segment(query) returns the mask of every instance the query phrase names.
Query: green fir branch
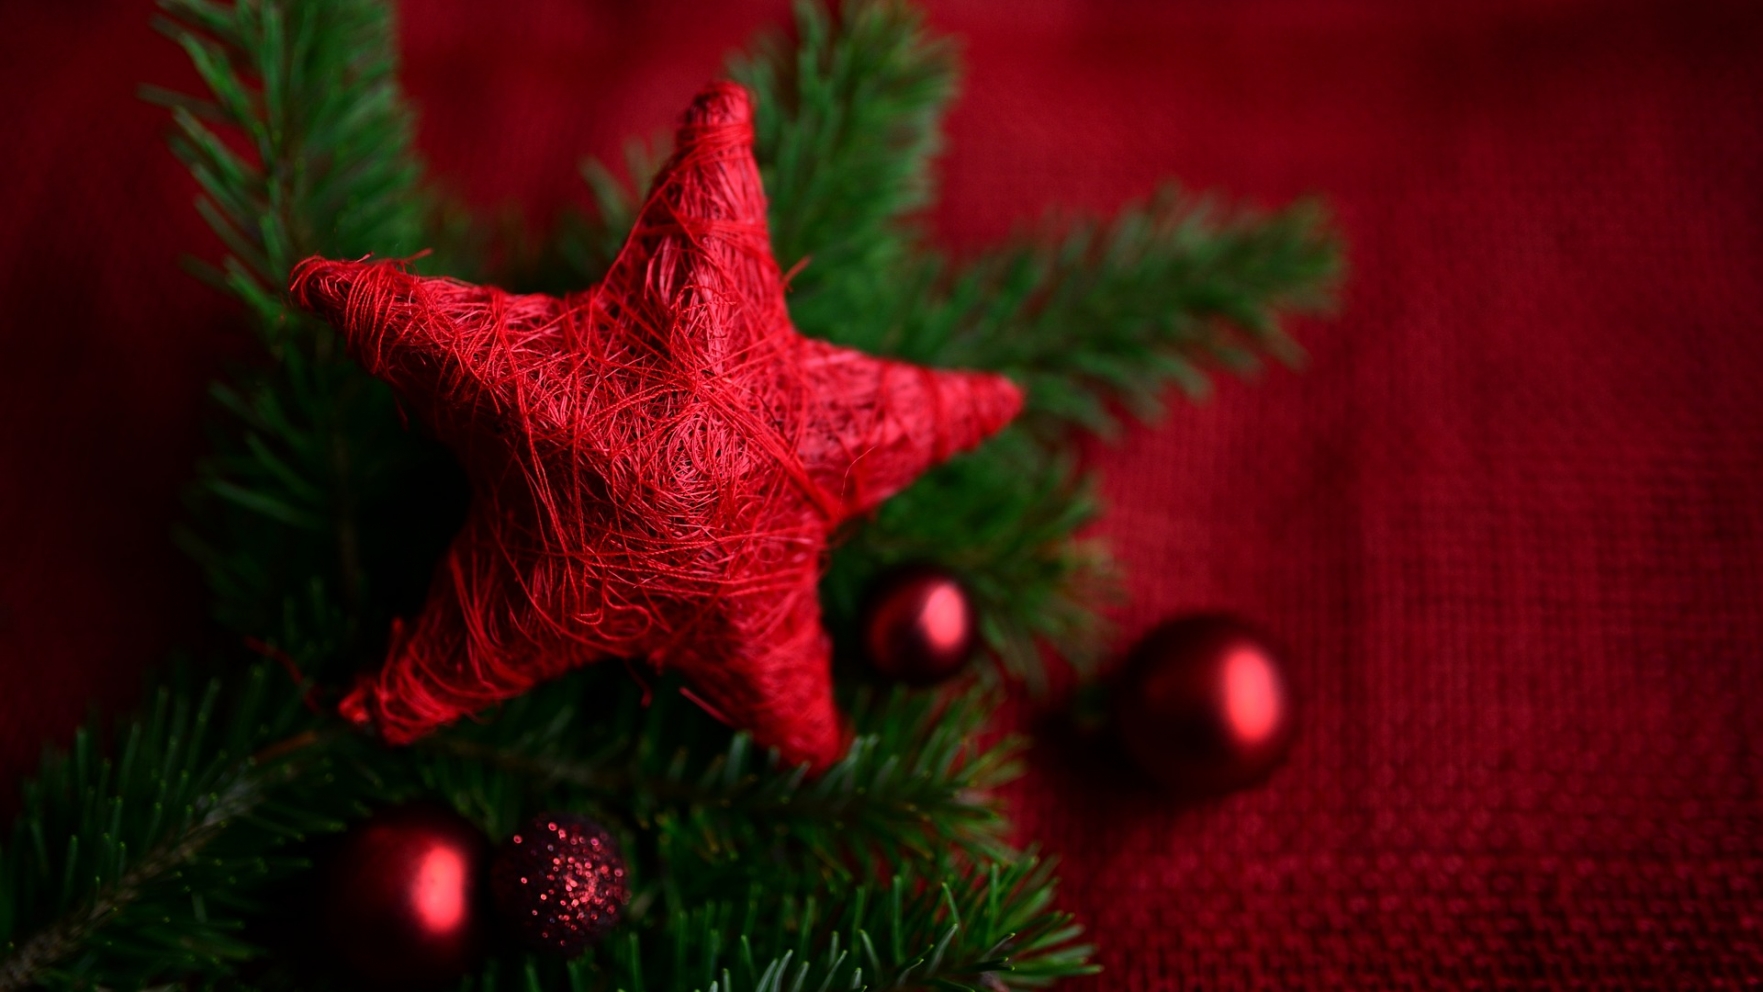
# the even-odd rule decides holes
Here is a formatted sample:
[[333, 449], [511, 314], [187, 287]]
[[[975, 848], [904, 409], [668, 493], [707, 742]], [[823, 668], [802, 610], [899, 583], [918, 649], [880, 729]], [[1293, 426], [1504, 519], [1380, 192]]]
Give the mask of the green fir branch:
[[956, 64], [953, 43], [928, 31], [921, 11], [895, 0], [845, 0], [834, 9], [806, 0], [797, 0], [793, 36], [768, 34], [730, 64], [730, 75], [752, 91], [756, 99], [755, 150], [770, 203], [771, 241], [780, 266], [796, 273], [791, 281], [790, 314], [803, 333], [838, 340], [838, 327], [851, 317], [847, 305], [852, 294], [863, 295], [909, 258], [922, 239], [916, 216], [933, 201], [935, 189], [931, 160], [942, 148], [941, 120], [956, 90]]
[[1067, 915], [1050, 909], [1056, 885], [1051, 864], [1026, 855], [1010, 862], [990, 862], [964, 867], [943, 864], [929, 871], [908, 867], [883, 885], [851, 884], [813, 896], [779, 899], [768, 890], [756, 890], [743, 901], [709, 903], [678, 914], [666, 925], [674, 939], [656, 949], [635, 939], [614, 941], [578, 970], [607, 968], [615, 987], [631, 991], [691, 989], [707, 992], [779, 992], [798, 989], [881, 990], [1039, 988], [1059, 978], [1095, 972], [1088, 960], [1091, 948], [1076, 941], [1080, 932]]
[[[215, 454], [204, 462], [191, 498], [197, 522], [178, 539], [205, 570], [220, 623], [243, 634], [270, 638], [291, 627], [300, 633], [279, 646], [319, 672], [372, 651], [404, 588], [421, 583], [425, 559], [444, 539], [447, 513], [409, 513], [404, 494], [447, 472], [446, 455], [405, 432], [389, 390], [349, 362], [333, 329], [291, 308], [283, 292], [291, 266], [306, 256], [413, 255], [431, 237], [439, 217], [413, 149], [414, 118], [397, 87], [394, 18], [382, 0], [262, 0], [225, 4], [204, 0], [162, 0], [160, 27], [191, 59], [207, 92], [196, 97], [149, 89], [144, 95], [170, 107], [175, 130], [170, 143], [203, 191], [196, 207], [230, 252], [207, 277], [246, 304], [255, 332], [277, 363], [239, 371], [212, 394], [233, 421], [213, 437]], [[314, 587], [329, 607], [310, 609]], [[414, 558], [401, 572], [384, 565]]]
[[101, 757], [97, 731], [88, 727], [77, 734], [70, 754], [50, 753], [23, 792], [23, 809], [0, 856], [0, 989], [131, 987], [185, 975], [220, 974], [255, 951], [239, 937], [239, 909], [252, 906], [249, 890], [298, 866], [297, 860], [275, 856], [289, 841], [342, 824], [322, 800], [293, 787], [323, 762], [322, 740], [281, 671], [260, 663], [226, 689], [216, 680], [192, 689], [161, 688], [143, 717], [119, 725], [116, 758]]
[[505, 705], [493, 718], [437, 734], [418, 745], [422, 780], [498, 834], [510, 833], [523, 817], [545, 808], [587, 808], [697, 859], [694, 874], [761, 862], [787, 875], [815, 877], [826, 874], [870, 876], [906, 861], [928, 861], [956, 851], [996, 857], [1007, 850], [994, 791], [1020, 773], [1017, 740], [1007, 737], [982, 747], [977, 743], [993, 705], [976, 689], [945, 700], [928, 693], [858, 691], [847, 702], [855, 736], [847, 756], [816, 777], [782, 764], [740, 734], [732, 736], [680, 695], [673, 681], [658, 682], [647, 708], [639, 700], [644, 690], [616, 669], [577, 673]]
[[[203, 189], [198, 208], [233, 252], [220, 269], [230, 288], [259, 315], [265, 334], [283, 330], [289, 313], [282, 296], [288, 272], [303, 256], [320, 252], [343, 257], [366, 254], [407, 255], [421, 248], [431, 207], [421, 189], [421, 167], [413, 152], [414, 119], [398, 89], [394, 23], [389, 5], [373, 0], [260, 0], [228, 4], [205, 0], [160, 0], [166, 15], [157, 25], [188, 54], [209, 94], [192, 98], [155, 89], [144, 94], [170, 107], [176, 131], [171, 145]], [[244, 152], [222, 136], [228, 132], [242, 140]]]
[[1222, 207], [1211, 197], [1189, 197], [1171, 187], [1144, 204], [1129, 206], [1106, 224], [1079, 220], [1059, 235], [1056, 224], [1007, 248], [987, 253], [940, 282], [933, 304], [912, 309], [899, 328], [894, 347], [909, 357], [942, 364], [993, 369], [1006, 373], [1028, 389], [1026, 426], [1055, 436], [1073, 427], [1107, 434], [1115, 430], [1117, 407], [1148, 421], [1162, 415], [1161, 397], [1172, 384], [1196, 400], [1207, 395], [1211, 370], [1252, 374], [1266, 354], [1289, 364], [1299, 361], [1302, 352], [1281, 326], [1281, 314], [1319, 312], [1329, 307], [1341, 267], [1339, 241], [1319, 203], [1306, 200], [1272, 214]]
[[522, 954], [494, 960], [465, 989], [541, 992], [611, 988], [629, 992], [762, 992], [950, 989], [976, 992], [1047, 987], [1061, 978], [1094, 973], [1090, 946], [1079, 942], [1081, 931], [1067, 915], [1051, 908], [1057, 888], [1052, 864], [1026, 854], [1010, 861], [906, 868], [879, 885], [841, 880], [813, 895], [783, 894], [773, 885], [755, 886], [743, 896], [712, 900], [683, 908], [651, 924], [631, 924], [586, 955], [566, 963]]

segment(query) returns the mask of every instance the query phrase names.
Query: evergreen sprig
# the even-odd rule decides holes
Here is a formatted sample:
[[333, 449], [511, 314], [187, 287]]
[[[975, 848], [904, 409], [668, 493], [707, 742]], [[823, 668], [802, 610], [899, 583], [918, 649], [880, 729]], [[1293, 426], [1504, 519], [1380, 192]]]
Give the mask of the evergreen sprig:
[[260, 663], [227, 681], [159, 689], [143, 716], [118, 727], [115, 757], [104, 756], [95, 727], [80, 730], [68, 754], [51, 752], [23, 793], [23, 811], [0, 855], [0, 990], [129, 986], [143, 976], [219, 974], [253, 952], [239, 937], [241, 914], [250, 910], [260, 885], [287, 872], [299, 862], [276, 856], [289, 840], [342, 824], [335, 802], [295, 785], [315, 778], [317, 729], [280, 672]]
[[254, 330], [274, 364], [241, 369], [211, 391], [232, 422], [219, 430], [191, 495], [196, 521], [179, 540], [201, 565], [213, 590], [216, 618], [233, 631], [270, 641], [319, 673], [343, 670], [378, 644], [384, 622], [422, 581], [422, 560], [434, 541], [419, 526], [450, 509], [400, 497], [448, 471], [444, 454], [404, 431], [390, 391], [348, 359], [334, 330], [289, 306], [284, 290], [291, 266], [309, 254], [409, 256], [428, 246], [438, 214], [413, 148], [414, 118], [399, 92], [392, 9], [380, 0], [257, 0], [228, 4], [205, 0], [162, 0], [158, 27], [187, 52], [207, 91], [199, 97], [150, 88], [144, 95], [170, 108], [175, 130], [170, 144], [202, 189], [197, 208], [230, 251], [218, 268], [197, 262], [198, 272], [245, 303]]
[[780, 266], [796, 273], [790, 284], [790, 316], [805, 333], [837, 340], [836, 327], [850, 319], [849, 301], [888, 284], [886, 274], [906, 263], [923, 241], [916, 215], [933, 201], [935, 189], [931, 160], [942, 147], [941, 120], [956, 89], [957, 66], [952, 42], [929, 32], [919, 11], [899, 2], [842, 3], [836, 10], [810, 0], [797, 0], [794, 35], [763, 35], [750, 54], [734, 58], [728, 72], [756, 96], [755, 149], [770, 202], [771, 241]]
[[[499, 835], [511, 832], [521, 817], [545, 808], [593, 808], [596, 813], [654, 837], [676, 855], [696, 857], [693, 878], [719, 880], [723, 869], [742, 871], [750, 864], [782, 865], [806, 878], [830, 875], [871, 877], [907, 861], [929, 861], [955, 850], [973, 856], [1005, 857], [1004, 822], [992, 798], [996, 789], [1020, 773], [1017, 739], [1006, 737], [980, 746], [986, 716], [994, 707], [978, 689], [944, 699], [933, 694], [859, 689], [847, 701], [855, 736], [845, 757], [817, 777], [777, 763], [775, 755], [756, 748], [745, 734], [730, 735], [665, 681], [657, 684], [647, 707], [629, 678], [617, 670], [581, 672], [509, 703], [491, 720], [437, 734], [412, 749], [421, 759], [420, 776]], [[476, 777], [487, 768], [498, 773], [490, 781]]]
[[706, 992], [788, 992], [811, 989], [862, 990], [1037, 988], [1061, 978], [1097, 970], [1086, 962], [1092, 948], [1074, 941], [1079, 931], [1067, 915], [1050, 908], [1055, 886], [1051, 865], [1030, 856], [1004, 862], [938, 866], [930, 872], [910, 865], [882, 885], [835, 886], [814, 896], [779, 900], [761, 888], [745, 901], [720, 901], [698, 906], [668, 921], [672, 939], [659, 954], [648, 952], [636, 935], [612, 944], [586, 967], [605, 968], [617, 989], [632, 991], [690, 989]]
[[[445, 453], [402, 427], [389, 392], [348, 360], [333, 330], [292, 310], [282, 292], [290, 266], [307, 254], [407, 256], [431, 245], [458, 254], [421, 264], [472, 275], [497, 253], [462, 251], [413, 150], [413, 118], [399, 93], [390, 0], [162, 0], [162, 29], [191, 56], [206, 92], [147, 94], [172, 109], [174, 149], [199, 181], [202, 212], [229, 250], [202, 274], [242, 302], [266, 357], [214, 389], [224, 420], [193, 497], [199, 519], [183, 537], [210, 579], [217, 620], [258, 658], [222, 657], [213, 681], [174, 676], [110, 736], [82, 730], [70, 755], [49, 755], [0, 854], [0, 988], [323, 988], [330, 982], [247, 937], [299, 879], [316, 840], [387, 802], [439, 796], [498, 838], [545, 809], [586, 811], [621, 835], [634, 888], [626, 924], [608, 943], [572, 963], [506, 953], [464, 982], [471, 989], [781, 990], [1035, 987], [1092, 969], [1074, 923], [1054, 909], [1054, 867], [1012, 846], [996, 792], [1021, 770], [1017, 741], [985, 732], [998, 689], [932, 693], [864, 689], [853, 672], [841, 677], [855, 736], [849, 755], [818, 778], [782, 765], [687, 702], [667, 678], [645, 687], [610, 665], [577, 673], [406, 749], [386, 749], [345, 728], [317, 702], [353, 668], [376, 661], [388, 617], [418, 606], [429, 565], [457, 522], [463, 490]], [[1199, 393], [1211, 368], [1250, 369], [1262, 354], [1295, 357], [1275, 314], [1323, 305], [1339, 254], [1324, 217], [1310, 204], [1263, 216], [1169, 193], [1103, 222], [1071, 221], [966, 260], [930, 246], [920, 218], [935, 192], [931, 164], [957, 77], [953, 50], [904, 2], [798, 3], [794, 35], [770, 34], [730, 68], [758, 97], [757, 142], [779, 260], [792, 274], [790, 313], [805, 334], [920, 362], [1004, 370], [1029, 390], [1024, 422], [888, 502], [838, 549], [821, 594], [841, 659], [850, 657], [862, 591], [883, 567], [934, 559], [963, 575], [981, 607], [985, 640], [1008, 673], [1038, 681], [1048, 645], [1079, 663], [1092, 646], [1110, 570], [1104, 550], [1077, 537], [1096, 502], [1066, 443], [1073, 429], [1110, 429], [1121, 410], [1148, 416], [1168, 383]], [[566, 223], [549, 270], [579, 285], [598, 277], [621, 243], [640, 200], [632, 183], [590, 163], [596, 214]], [[642, 182], [658, 158], [638, 145], [628, 176]]]
[[1028, 388], [1026, 427], [1056, 436], [1073, 427], [1110, 434], [1120, 406], [1146, 421], [1162, 415], [1161, 397], [1172, 384], [1194, 399], [1206, 396], [1213, 368], [1247, 374], [1259, 369], [1263, 353], [1294, 364], [1302, 353], [1280, 326], [1279, 314], [1317, 311], [1326, 307], [1340, 268], [1340, 248], [1320, 204], [1305, 200], [1274, 214], [1224, 207], [1213, 197], [1194, 197], [1168, 187], [1145, 203], [1128, 207], [1107, 224], [1079, 219], [1060, 234], [1057, 224], [1004, 249], [988, 252], [939, 282], [942, 290], [933, 306], [916, 308], [902, 326], [898, 348], [908, 356], [940, 363], [1002, 370]]

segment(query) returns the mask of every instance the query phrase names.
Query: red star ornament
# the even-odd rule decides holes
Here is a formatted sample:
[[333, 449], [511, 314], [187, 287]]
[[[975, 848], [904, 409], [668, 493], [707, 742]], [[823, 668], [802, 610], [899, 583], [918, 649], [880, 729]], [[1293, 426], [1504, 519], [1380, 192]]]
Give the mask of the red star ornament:
[[929, 468], [1002, 428], [1021, 407], [1019, 389], [998, 375], [928, 370], [800, 337], [787, 317], [783, 279], [771, 252], [747, 93], [736, 85], [718, 82], [695, 98], [623, 250], [600, 285], [558, 299], [411, 275], [395, 262], [305, 260], [291, 275], [291, 298], [334, 324], [364, 367], [393, 386], [408, 408], [458, 453], [474, 488], [469, 518], [438, 567], [424, 610], [413, 623], [395, 625], [386, 665], [343, 700], [341, 712], [400, 744], [577, 667], [609, 658], [641, 658], [684, 675], [708, 710], [790, 761], [822, 769], [842, 756], [848, 737], [831, 692], [830, 643], [821, 625], [817, 589], [830, 534], [844, 521], [871, 509]]

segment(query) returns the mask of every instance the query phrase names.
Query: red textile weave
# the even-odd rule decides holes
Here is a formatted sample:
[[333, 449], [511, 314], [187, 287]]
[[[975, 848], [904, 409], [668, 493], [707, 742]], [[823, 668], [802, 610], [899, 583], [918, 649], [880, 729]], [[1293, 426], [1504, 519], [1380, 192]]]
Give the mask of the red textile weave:
[[[1097, 452], [1112, 510], [1104, 527], [1130, 568], [1133, 602], [1121, 617], [1121, 645], [1171, 611], [1230, 607], [1264, 624], [1291, 648], [1305, 718], [1291, 764], [1262, 789], [1195, 809], [1170, 805], [1099, 755], [1047, 737], [1013, 803], [1024, 833], [1064, 859], [1063, 901], [1092, 928], [1105, 977], [1072, 987], [1151, 989], [1719, 989], [1763, 984], [1763, 518], [1763, 25], [1757, 4], [1664, 0], [1026, 0], [1005, 4], [936, 0], [932, 22], [963, 35], [969, 84], [953, 116], [937, 232], [957, 248], [990, 241], [1054, 203], [1109, 210], [1168, 175], [1274, 202], [1311, 189], [1329, 196], [1350, 239], [1352, 272], [1339, 318], [1296, 328], [1312, 359], [1303, 375], [1276, 372]], [[158, 143], [163, 117], [132, 97], [140, 80], [190, 85], [180, 54], [146, 28], [151, 3], [88, 1], [0, 9], [0, 80], [15, 109], [0, 156], [0, 608], [0, 779], [29, 767], [44, 736], [66, 734], [92, 698], [126, 700], [137, 668], [193, 628], [202, 600], [165, 536], [199, 439], [202, 384], [221, 362], [227, 304], [177, 270], [176, 252], [217, 253], [188, 206], [193, 189]], [[538, 216], [579, 191], [575, 159], [659, 130], [750, 29], [785, 17], [787, 3], [407, 0], [408, 79], [426, 110], [420, 138], [440, 173], [481, 205], [517, 198]]]
[[602, 283], [561, 299], [410, 275], [397, 263], [305, 260], [291, 274], [292, 299], [333, 323], [366, 370], [390, 383], [434, 433], [457, 452], [474, 489], [472, 512], [437, 570], [428, 601], [414, 625], [395, 629], [386, 666], [342, 701], [342, 712], [399, 745], [587, 663], [636, 657], [683, 672], [715, 715], [793, 762], [824, 768], [843, 755], [847, 738], [832, 696], [829, 639], [820, 626], [819, 581], [830, 532], [902, 489], [927, 468], [979, 443], [1019, 412], [1022, 394], [1001, 375], [928, 369], [866, 355], [797, 335], [786, 310], [783, 280], [771, 251], [747, 93], [734, 83], [716, 83], [695, 97], [624, 247]]

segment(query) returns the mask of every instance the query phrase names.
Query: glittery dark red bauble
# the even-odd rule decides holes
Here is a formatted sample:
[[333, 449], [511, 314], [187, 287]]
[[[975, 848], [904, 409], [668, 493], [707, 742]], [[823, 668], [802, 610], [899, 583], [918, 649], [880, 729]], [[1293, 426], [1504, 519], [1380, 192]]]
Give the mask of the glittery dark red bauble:
[[500, 918], [530, 947], [573, 956], [600, 939], [618, 923], [629, 897], [626, 864], [616, 842], [606, 830], [588, 817], [569, 813], [549, 813], [533, 818], [496, 853], [491, 870], [491, 892]]
[[449, 985], [477, 967], [484, 953], [485, 922], [480, 883], [489, 855], [489, 842], [475, 826], [445, 805], [424, 802], [383, 809], [349, 831], [323, 867], [318, 913], [325, 936], [345, 976], [363, 988], [417, 990]]
[[886, 675], [911, 685], [926, 685], [940, 681], [960, 670], [970, 658], [977, 643], [977, 619], [970, 595], [955, 576], [933, 565], [912, 565], [883, 573], [867, 597], [861, 618], [864, 647], [873, 666]]
[[1113, 711], [1117, 733], [1126, 751], [1149, 776], [1187, 795], [1214, 795], [1239, 789], [1263, 781], [1284, 759], [1296, 734], [1295, 700], [1281, 656], [1255, 627], [1226, 615], [1199, 615], [1166, 622], [1147, 635], [1131, 653], [1113, 689]]

